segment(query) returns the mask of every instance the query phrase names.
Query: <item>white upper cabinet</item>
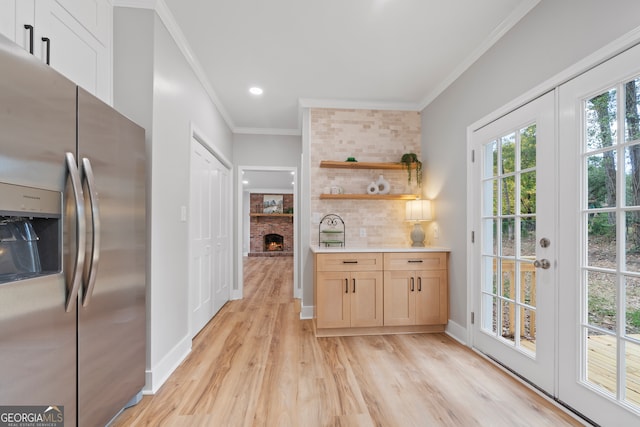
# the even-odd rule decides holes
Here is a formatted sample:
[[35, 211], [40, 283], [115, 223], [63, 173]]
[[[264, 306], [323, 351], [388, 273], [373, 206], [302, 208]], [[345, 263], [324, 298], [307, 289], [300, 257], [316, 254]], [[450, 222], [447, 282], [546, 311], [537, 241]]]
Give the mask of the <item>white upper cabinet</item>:
[[112, 99], [112, 66], [111, 62], [112, 40], [112, 5], [106, 0], [0, 0], [0, 32], [80, 86], [111, 105]]

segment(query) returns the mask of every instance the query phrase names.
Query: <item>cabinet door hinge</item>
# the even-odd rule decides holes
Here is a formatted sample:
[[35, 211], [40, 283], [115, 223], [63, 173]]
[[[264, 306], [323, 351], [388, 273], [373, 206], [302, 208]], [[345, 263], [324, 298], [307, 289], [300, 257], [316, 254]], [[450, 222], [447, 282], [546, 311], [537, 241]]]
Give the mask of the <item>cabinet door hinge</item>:
[[471, 312], [471, 324], [474, 324], [475, 322], [475, 313], [473, 312]]
[[475, 243], [475, 232], [473, 231], [471, 231], [471, 243]]

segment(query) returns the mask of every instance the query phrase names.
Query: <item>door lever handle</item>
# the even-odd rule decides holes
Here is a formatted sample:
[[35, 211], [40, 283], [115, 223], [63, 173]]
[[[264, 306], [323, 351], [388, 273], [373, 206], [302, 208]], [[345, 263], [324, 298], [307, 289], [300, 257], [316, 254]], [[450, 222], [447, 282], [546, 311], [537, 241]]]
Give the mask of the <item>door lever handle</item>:
[[536, 268], [549, 269], [551, 265], [550, 261], [546, 259], [540, 259], [542, 260], [538, 260], [534, 261], [534, 265]]

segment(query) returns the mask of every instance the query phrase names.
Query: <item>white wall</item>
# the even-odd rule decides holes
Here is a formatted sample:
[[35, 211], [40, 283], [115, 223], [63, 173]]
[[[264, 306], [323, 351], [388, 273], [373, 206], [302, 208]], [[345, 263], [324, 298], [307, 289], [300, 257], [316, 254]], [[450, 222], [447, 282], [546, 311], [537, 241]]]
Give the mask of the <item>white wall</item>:
[[146, 392], [155, 392], [190, 350], [188, 282], [188, 223], [180, 220], [181, 207], [189, 207], [189, 169], [191, 128], [193, 124], [226, 158], [232, 159], [232, 134], [159, 17], [151, 10], [116, 8], [114, 12], [114, 62], [116, 66], [114, 74], [114, 105], [134, 120], [146, 127], [150, 156], [151, 189], [150, 194], [150, 268], [148, 281], [147, 304], [149, 314], [147, 351], [148, 363]]
[[452, 247], [450, 263], [450, 331], [456, 331], [459, 339], [466, 340], [467, 313], [466, 250], [468, 238], [466, 231], [466, 171], [469, 155], [466, 151], [466, 131], [468, 126], [549, 79], [588, 55], [638, 26], [640, 13], [640, 2], [633, 0], [602, 1], [598, 0], [542, 0], [539, 4], [444, 92], [422, 111], [422, 150], [426, 174], [425, 193], [427, 197], [436, 199], [437, 219], [440, 229], [440, 240], [435, 244]]

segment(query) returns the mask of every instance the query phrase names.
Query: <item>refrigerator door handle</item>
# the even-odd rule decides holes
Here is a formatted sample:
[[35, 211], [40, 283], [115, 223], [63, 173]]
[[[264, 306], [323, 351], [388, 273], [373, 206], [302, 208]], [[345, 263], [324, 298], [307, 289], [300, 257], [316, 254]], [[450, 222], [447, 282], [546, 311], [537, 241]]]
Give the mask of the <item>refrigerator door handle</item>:
[[92, 235], [92, 243], [90, 256], [88, 260], [88, 273], [86, 279], [82, 300], [82, 304], [85, 308], [89, 304], [95, 284], [100, 255], [100, 243], [101, 227], [99, 209], [98, 196], [95, 184], [95, 178], [89, 158], [82, 158], [84, 177], [86, 181], [91, 209]]
[[76, 217], [76, 256], [75, 263], [71, 277], [71, 287], [67, 283], [68, 288], [70, 287], [65, 307], [66, 312], [72, 311], [77, 296], [81, 281], [84, 264], [85, 254], [86, 227], [84, 209], [84, 199], [82, 189], [82, 183], [73, 153], [67, 152], [65, 156], [71, 184], [73, 195], [75, 201]]

